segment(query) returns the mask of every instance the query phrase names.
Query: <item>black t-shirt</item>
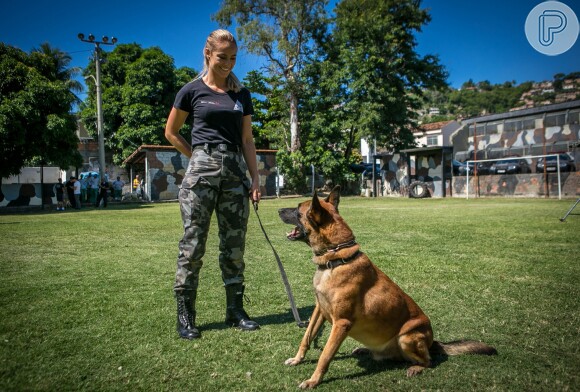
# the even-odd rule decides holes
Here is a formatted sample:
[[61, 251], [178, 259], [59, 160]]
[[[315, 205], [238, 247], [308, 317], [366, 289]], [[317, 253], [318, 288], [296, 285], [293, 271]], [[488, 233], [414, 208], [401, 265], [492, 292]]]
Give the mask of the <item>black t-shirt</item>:
[[175, 108], [185, 111], [193, 115], [192, 138], [191, 145], [195, 145], [207, 143], [225, 143], [235, 145], [241, 145], [242, 121], [243, 116], [254, 114], [249, 90], [243, 88], [237, 93], [230, 90], [226, 93], [218, 93], [209, 88], [200, 78], [185, 85], [177, 94], [174, 104]]
[[55, 186], [56, 191], [56, 195], [59, 196], [59, 195], [62, 196], [64, 192], [65, 185], [61, 183], [57, 183]]

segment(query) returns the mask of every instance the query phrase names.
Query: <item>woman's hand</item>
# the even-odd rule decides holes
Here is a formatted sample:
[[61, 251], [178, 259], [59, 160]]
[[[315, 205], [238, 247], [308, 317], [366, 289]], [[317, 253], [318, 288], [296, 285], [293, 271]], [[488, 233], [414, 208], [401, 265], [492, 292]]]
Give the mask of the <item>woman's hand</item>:
[[253, 203], [259, 203], [261, 196], [259, 184], [259, 181], [253, 181], [252, 184], [250, 191], [250, 199], [251, 199]]

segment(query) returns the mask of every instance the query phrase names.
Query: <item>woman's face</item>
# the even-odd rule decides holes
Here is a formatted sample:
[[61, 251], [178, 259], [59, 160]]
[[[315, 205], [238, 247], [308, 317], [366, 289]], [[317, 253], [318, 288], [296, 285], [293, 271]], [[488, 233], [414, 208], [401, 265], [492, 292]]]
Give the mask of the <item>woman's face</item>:
[[206, 50], [206, 54], [209, 58], [208, 68], [216, 77], [225, 78], [230, 74], [236, 62], [237, 50], [237, 46], [235, 43], [227, 41], [219, 41], [213, 51]]

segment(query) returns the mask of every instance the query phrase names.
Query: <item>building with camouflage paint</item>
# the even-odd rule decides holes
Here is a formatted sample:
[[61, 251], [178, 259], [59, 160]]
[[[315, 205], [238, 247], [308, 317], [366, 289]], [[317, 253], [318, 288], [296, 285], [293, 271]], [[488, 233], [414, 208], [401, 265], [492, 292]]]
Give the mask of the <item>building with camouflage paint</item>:
[[[464, 198], [467, 194], [467, 177], [454, 174], [453, 162], [480, 161], [510, 157], [534, 157], [525, 159], [526, 166], [530, 168], [530, 173], [499, 175], [487, 175], [484, 170], [475, 178], [472, 174], [469, 179], [469, 192], [481, 196], [520, 196], [531, 197], [558, 196], [558, 186], [564, 197], [576, 197], [580, 195], [580, 176], [578, 171], [580, 156], [580, 100], [562, 103], [463, 120], [450, 137], [449, 145], [411, 149], [392, 153], [380, 152], [373, 156], [381, 161], [381, 171], [375, 175], [376, 183], [366, 185], [375, 189], [374, 194], [386, 196], [408, 194], [410, 184], [414, 181], [423, 181], [429, 190], [429, 196], [436, 197], [454, 196]], [[536, 173], [537, 156], [562, 152], [573, 158], [575, 163], [575, 170], [570, 172], [561, 172], [560, 187], [556, 173]], [[480, 162], [489, 166], [493, 162]], [[447, 124], [442, 123], [442, 128]]]
[[[562, 196], [577, 197], [580, 193], [580, 180], [578, 163], [580, 158], [580, 100], [568, 102], [485, 116], [464, 120], [461, 127], [451, 136], [455, 159], [459, 161], [481, 161], [482, 175], [469, 179], [469, 191], [482, 196], [504, 195], [533, 197], [538, 196], [558, 196], [558, 180], [556, 172], [536, 171], [539, 155], [563, 153], [573, 158], [575, 163], [573, 171], [560, 173]], [[490, 160], [507, 157], [531, 157], [520, 161], [528, 169], [529, 173], [498, 175], [487, 175], [486, 170], [495, 162]], [[466, 177], [456, 177], [453, 185], [455, 195], [465, 196], [467, 192]]]
[[[127, 169], [110, 165], [107, 166], [107, 173], [111, 170], [114, 175], [109, 174], [111, 181], [115, 179], [117, 175], [121, 176], [125, 183], [124, 193], [130, 192], [133, 180], [138, 173], [143, 180], [144, 190], [143, 199], [150, 201], [176, 200], [179, 189], [183, 176], [188, 164], [188, 159], [171, 146], [142, 145], [129, 157], [123, 163]], [[0, 207], [40, 206], [44, 195], [44, 205], [56, 205], [56, 195], [53, 189], [59, 176], [67, 176], [55, 168], [44, 168], [44, 181], [41, 187], [40, 174], [40, 168], [23, 168], [22, 175], [4, 179], [0, 191]], [[276, 167], [275, 150], [257, 150], [258, 167], [260, 176], [261, 192], [263, 196], [276, 196]]]
[[[142, 145], [123, 162], [129, 171], [130, 183], [138, 173], [144, 181], [144, 198], [149, 201], [176, 200], [183, 177], [188, 164], [188, 158], [171, 146]], [[257, 150], [257, 159], [262, 195], [267, 196], [276, 196], [276, 168], [275, 150]]]

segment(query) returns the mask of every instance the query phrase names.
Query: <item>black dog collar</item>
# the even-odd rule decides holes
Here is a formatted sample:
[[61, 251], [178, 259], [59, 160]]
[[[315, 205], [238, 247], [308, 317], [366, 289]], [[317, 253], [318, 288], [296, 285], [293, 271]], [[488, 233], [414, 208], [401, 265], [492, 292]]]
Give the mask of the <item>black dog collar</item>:
[[319, 253], [315, 253], [316, 256], [322, 256], [326, 254], [331, 252], [334, 253], [342, 249], [348, 248], [357, 245], [356, 241], [353, 237], [353, 239], [344, 243], [338, 244], [336, 247], [332, 248], [326, 248], [325, 252]]
[[319, 269], [331, 269], [331, 270], [337, 267], [338, 266], [346, 264], [350, 262], [356, 258], [361, 252], [358, 249], [354, 254], [347, 258], [344, 258], [331, 260], [324, 264], [319, 264]]

